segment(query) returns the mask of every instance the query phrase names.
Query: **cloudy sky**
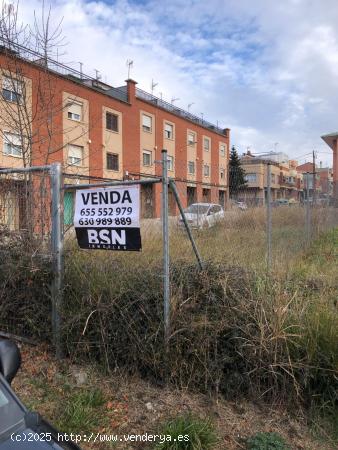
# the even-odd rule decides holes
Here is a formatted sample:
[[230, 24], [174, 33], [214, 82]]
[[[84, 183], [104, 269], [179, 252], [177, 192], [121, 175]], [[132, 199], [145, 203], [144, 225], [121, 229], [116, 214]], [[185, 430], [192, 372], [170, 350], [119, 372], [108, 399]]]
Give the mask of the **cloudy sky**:
[[[55, 23], [63, 18], [63, 30], [67, 43], [61, 60], [75, 68], [79, 68], [79, 61], [83, 62], [83, 72], [93, 75], [98, 68], [103, 80], [116, 86], [122, 85], [127, 77], [126, 59], [134, 61], [131, 75], [142, 89], [150, 91], [152, 79], [157, 83], [154, 94], [170, 102], [172, 98], [178, 98], [174, 104], [185, 109], [192, 102], [191, 112], [219, 125], [232, 128], [231, 141], [240, 151], [266, 152], [275, 149], [285, 152], [291, 157], [298, 157], [300, 162], [310, 160], [310, 152], [315, 149], [319, 160], [331, 164], [331, 150], [319, 137], [324, 134], [338, 130], [337, 116], [338, 94], [338, 5], [336, 0], [284, 0], [280, 2], [272, 0], [115, 0], [44, 0], [52, 5], [52, 16]], [[22, 21], [32, 24], [34, 7], [39, 12], [41, 0], [21, 0], [20, 4]]]

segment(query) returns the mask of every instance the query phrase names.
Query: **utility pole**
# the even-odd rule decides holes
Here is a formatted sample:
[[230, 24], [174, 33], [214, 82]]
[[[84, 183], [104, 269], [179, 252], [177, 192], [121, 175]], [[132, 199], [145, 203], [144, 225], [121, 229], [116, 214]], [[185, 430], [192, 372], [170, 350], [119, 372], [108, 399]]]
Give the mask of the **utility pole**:
[[313, 196], [312, 194], [313, 200], [313, 206], [315, 206], [316, 202], [316, 174], [315, 159], [316, 157], [314, 149], [313, 152]]

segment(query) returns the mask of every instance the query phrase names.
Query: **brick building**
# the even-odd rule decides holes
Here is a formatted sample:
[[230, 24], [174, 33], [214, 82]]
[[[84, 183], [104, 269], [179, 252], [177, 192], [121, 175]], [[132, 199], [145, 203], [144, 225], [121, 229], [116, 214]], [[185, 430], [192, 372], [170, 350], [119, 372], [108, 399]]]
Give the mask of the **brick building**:
[[332, 176], [333, 194], [334, 204], [338, 206], [338, 132], [334, 132], [336, 133], [332, 133], [325, 135], [321, 137], [324, 141], [331, 149], [333, 152], [333, 161]]
[[[51, 60], [41, 60], [39, 55], [25, 49], [24, 56], [21, 48], [13, 50], [0, 48], [1, 84], [2, 88], [0, 132], [0, 167], [21, 167], [25, 165], [40, 165], [58, 161], [62, 163], [67, 182], [78, 183], [99, 178], [120, 180], [134, 178], [155, 177], [161, 175], [161, 151], [164, 147], [168, 152], [169, 176], [175, 179], [184, 205], [197, 201], [205, 201], [225, 204], [227, 199], [227, 171], [229, 156], [230, 129], [221, 129], [212, 124], [137, 88], [137, 83], [129, 78], [124, 86], [115, 88], [97, 79], [91, 78]], [[141, 187], [141, 209], [143, 217], [158, 217], [160, 213], [160, 184], [149, 184]], [[18, 130], [19, 117], [25, 113], [28, 131]], [[170, 209], [172, 214], [178, 213], [171, 198]]]
[[[241, 162], [242, 166], [245, 171], [246, 185], [240, 192], [240, 199], [251, 205], [264, 205], [267, 199], [267, 190], [268, 164], [271, 168], [271, 197], [272, 201], [282, 199], [293, 200], [297, 202], [302, 200], [303, 192], [303, 176], [297, 169], [297, 161], [286, 158], [270, 158], [271, 154], [267, 154], [259, 157], [252, 155], [249, 151], [241, 157]], [[278, 154], [273, 154], [273, 156], [278, 156]]]
[[332, 168], [326, 167], [322, 167], [322, 164], [320, 164], [320, 167], [316, 169], [316, 173], [317, 172], [319, 176], [320, 194], [322, 198], [328, 197], [328, 198], [332, 197], [333, 193], [333, 172]]

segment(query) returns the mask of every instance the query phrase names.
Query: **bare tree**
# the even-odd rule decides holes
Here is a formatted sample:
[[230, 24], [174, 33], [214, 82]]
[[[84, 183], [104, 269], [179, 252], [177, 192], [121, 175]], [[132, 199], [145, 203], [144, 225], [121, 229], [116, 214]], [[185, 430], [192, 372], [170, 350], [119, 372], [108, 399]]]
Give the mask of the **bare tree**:
[[[34, 13], [34, 22], [32, 27], [20, 23], [18, 13], [19, 3], [8, 5], [3, 0], [0, 13], [0, 134], [3, 138], [3, 154], [7, 164], [10, 160], [14, 161], [14, 165], [28, 167], [32, 165], [42, 165], [51, 163], [51, 155], [62, 152], [59, 160], [63, 161], [64, 134], [72, 130], [64, 130], [63, 112], [69, 105], [60, 90], [55, 74], [54, 55], [62, 55], [65, 42], [62, 34], [61, 21], [52, 26], [52, 16], [51, 8], [46, 9], [43, 2], [40, 14]], [[41, 218], [41, 224], [45, 223], [42, 215], [47, 214], [43, 199], [48, 186], [48, 180], [39, 180], [39, 195], [33, 200], [27, 201], [36, 195], [36, 186], [31, 175], [26, 175], [22, 181], [21, 190], [22, 205], [25, 227], [34, 228], [32, 222], [38, 214]], [[74, 122], [72, 135], [75, 140], [87, 133], [89, 128]], [[31, 209], [41, 202], [41, 211], [35, 215]], [[6, 156], [14, 156], [19, 158], [6, 158]], [[76, 95], [72, 95], [72, 99], [76, 101]]]
[[[40, 163], [45, 164], [49, 163], [50, 155], [63, 149], [62, 137], [65, 132], [62, 122], [55, 120], [68, 105], [60, 95], [60, 91], [55, 78], [55, 73], [52, 72], [55, 54], [59, 57], [64, 54], [65, 39], [62, 33], [62, 19], [52, 26], [52, 12], [50, 6], [47, 10], [43, 1], [40, 15], [34, 12], [34, 23], [32, 27], [20, 23], [18, 17], [18, 5], [8, 5], [3, 1], [0, 13], [0, 50], [5, 58], [1, 58], [0, 71], [2, 86], [2, 94], [0, 98], [0, 107], [1, 115], [0, 132], [3, 136], [7, 153], [17, 156], [21, 155], [24, 168], [31, 165], [38, 159]], [[36, 74], [34, 81], [27, 75], [27, 59], [37, 67]], [[77, 139], [89, 131], [81, 128], [78, 124], [74, 124]], [[73, 95], [74, 101], [77, 95]]]

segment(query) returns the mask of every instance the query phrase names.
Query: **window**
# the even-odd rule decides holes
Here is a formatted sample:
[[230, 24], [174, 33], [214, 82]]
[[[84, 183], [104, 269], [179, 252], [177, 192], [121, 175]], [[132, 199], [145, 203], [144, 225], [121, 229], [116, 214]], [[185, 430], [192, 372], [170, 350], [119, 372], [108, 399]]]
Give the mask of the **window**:
[[222, 168], [220, 170], [220, 177], [223, 181], [225, 178], [225, 170], [226, 169]]
[[188, 137], [187, 142], [188, 140], [188, 145], [194, 145], [196, 142], [195, 138], [195, 134], [191, 132], [188, 132]]
[[169, 124], [170, 123], [165, 123], [164, 132], [165, 138], [169, 139], [173, 139], [173, 125]]
[[152, 153], [149, 151], [143, 151], [143, 166], [151, 166], [152, 164]]
[[73, 145], [69, 145], [68, 150], [68, 164], [71, 165], [80, 166], [82, 165], [83, 155], [83, 147], [81, 146]]
[[20, 103], [22, 98], [22, 82], [13, 78], [3, 76], [2, 87], [2, 92], [3, 98], [7, 101]]
[[118, 132], [118, 115], [108, 112], [106, 112], [106, 129], [109, 130], [113, 131]]
[[215, 206], [210, 207], [208, 214], [215, 214], [220, 212], [221, 210], [221, 206], [217, 205], [213, 205]]
[[204, 176], [209, 177], [210, 175], [210, 166], [206, 164], [204, 166]]
[[205, 151], [209, 151], [210, 149], [210, 139], [208, 138], [204, 138], [203, 141], [203, 146]]
[[271, 182], [274, 183], [275, 183], [275, 174], [271, 174]]
[[257, 174], [255, 173], [247, 173], [245, 176], [245, 180], [250, 183], [251, 182], [256, 182], [257, 180]]
[[107, 153], [106, 157], [106, 160], [107, 170], [119, 171], [119, 154]]
[[3, 153], [7, 155], [12, 156], [21, 157], [22, 155], [22, 140], [20, 135], [12, 133], [6, 132], [3, 133], [4, 140], [4, 144]]
[[74, 120], [77, 121], [81, 121], [82, 119], [82, 104], [78, 102], [72, 102], [70, 106], [68, 108], [68, 119]]
[[147, 132], [151, 132], [152, 130], [152, 117], [151, 117], [147, 115], [143, 114], [142, 117], [142, 127], [143, 131]]
[[225, 156], [226, 154], [226, 145], [224, 144], [220, 144], [220, 154], [221, 156]]
[[189, 161], [188, 164], [188, 173], [191, 174], [195, 174], [195, 162], [193, 161]]
[[167, 167], [169, 171], [173, 171], [174, 169], [174, 157], [169, 155], [168, 156], [168, 162]]

